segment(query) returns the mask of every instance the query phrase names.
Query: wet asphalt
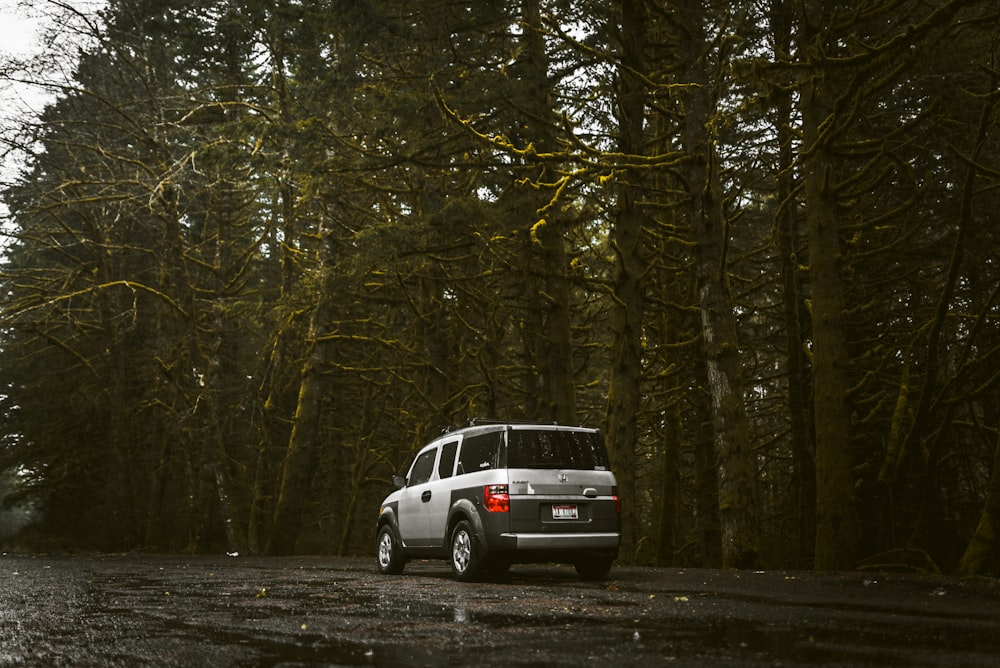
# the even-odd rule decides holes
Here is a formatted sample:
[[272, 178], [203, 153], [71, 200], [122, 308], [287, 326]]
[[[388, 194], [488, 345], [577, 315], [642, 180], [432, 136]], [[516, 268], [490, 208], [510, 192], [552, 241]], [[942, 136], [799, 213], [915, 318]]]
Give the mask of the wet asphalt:
[[505, 582], [465, 584], [454, 581], [445, 562], [410, 563], [402, 576], [377, 575], [373, 560], [324, 557], [277, 558], [132, 555], [78, 556], [0, 555], [0, 666], [614, 666], [1000, 666], [1000, 583], [994, 580], [899, 574], [718, 571], [616, 567], [604, 583], [580, 582], [571, 566], [515, 566]]

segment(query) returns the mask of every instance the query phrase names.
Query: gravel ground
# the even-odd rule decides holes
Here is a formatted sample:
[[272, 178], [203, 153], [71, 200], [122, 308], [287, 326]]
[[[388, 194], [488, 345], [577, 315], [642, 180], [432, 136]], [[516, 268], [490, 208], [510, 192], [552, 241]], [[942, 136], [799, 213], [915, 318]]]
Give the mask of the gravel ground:
[[440, 666], [720, 665], [733, 666], [1000, 666], [1000, 583], [992, 580], [892, 574], [716, 571], [616, 567], [604, 583], [579, 582], [571, 566], [515, 566], [507, 582], [467, 584], [455, 582], [443, 562], [410, 563], [403, 576], [385, 577], [374, 572], [374, 559], [161, 556], [157, 555], [34, 556], [0, 555], [0, 665], [113, 666], [292, 666], [317, 665]]

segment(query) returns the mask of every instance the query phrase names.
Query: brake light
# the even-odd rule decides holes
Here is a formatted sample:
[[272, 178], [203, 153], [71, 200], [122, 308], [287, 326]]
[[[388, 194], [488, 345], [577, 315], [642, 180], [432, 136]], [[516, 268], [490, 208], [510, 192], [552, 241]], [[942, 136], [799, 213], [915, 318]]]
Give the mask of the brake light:
[[612, 496], [616, 513], [621, 513], [622, 509], [621, 500], [618, 494], [618, 487], [613, 485], [612, 490]]
[[509, 512], [510, 508], [508, 485], [504, 484], [498, 484], [494, 485], [488, 485], [484, 487], [484, 505], [487, 511], [492, 512]]

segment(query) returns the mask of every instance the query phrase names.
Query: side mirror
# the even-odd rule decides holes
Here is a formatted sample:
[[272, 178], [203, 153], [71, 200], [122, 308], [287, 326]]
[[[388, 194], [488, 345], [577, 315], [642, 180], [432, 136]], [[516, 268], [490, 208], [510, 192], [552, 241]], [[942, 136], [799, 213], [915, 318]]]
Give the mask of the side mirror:
[[397, 489], [402, 488], [406, 486], [406, 478], [401, 475], [396, 474], [392, 476], [392, 481]]

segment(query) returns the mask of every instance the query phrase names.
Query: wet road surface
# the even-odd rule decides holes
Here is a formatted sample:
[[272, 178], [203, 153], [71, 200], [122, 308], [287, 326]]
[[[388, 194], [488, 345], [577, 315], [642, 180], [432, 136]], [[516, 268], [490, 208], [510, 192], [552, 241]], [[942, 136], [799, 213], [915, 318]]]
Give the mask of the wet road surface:
[[767, 666], [1000, 666], [1000, 582], [897, 574], [716, 571], [616, 567], [604, 583], [581, 583], [570, 566], [515, 566], [507, 582], [478, 584], [456, 583], [444, 562], [410, 563], [403, 576], [387, 577], [374, 573], [374, 559], [133, 556], [0, 556], [0, 665], [119, 666], [477, 666], [686, 665]]

